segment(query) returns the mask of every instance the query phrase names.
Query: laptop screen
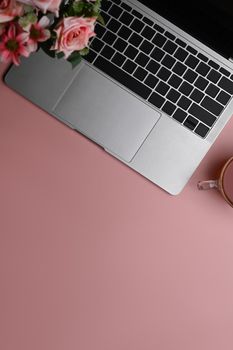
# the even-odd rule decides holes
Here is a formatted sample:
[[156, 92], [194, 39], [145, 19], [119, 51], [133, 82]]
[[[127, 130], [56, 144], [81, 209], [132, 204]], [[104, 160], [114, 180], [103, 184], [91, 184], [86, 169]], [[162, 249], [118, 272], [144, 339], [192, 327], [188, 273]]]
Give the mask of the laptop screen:
[[170, 0], [138, 0], [142, 3], [158, 13], [162, 16], [211, 48], [226, 58], [233, 57], [233, 0], [196, 0], [192, 1]]

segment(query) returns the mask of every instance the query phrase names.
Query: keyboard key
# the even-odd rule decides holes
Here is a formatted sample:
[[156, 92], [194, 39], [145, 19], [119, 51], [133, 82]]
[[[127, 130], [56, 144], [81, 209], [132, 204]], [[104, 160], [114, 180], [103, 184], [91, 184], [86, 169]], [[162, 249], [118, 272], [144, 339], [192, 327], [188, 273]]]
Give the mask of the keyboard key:
[[187, 67], [181, 63], [179, 62], [177, 62], [173, 67], [172, 69], [173, 71], [174, 72], [180, 76], [182, 76], [185, 71], [186, 71]]
[[132, 74], [135, 69], [137, 66], [134, 62], [129, 59], [127, 59], [127, 60], [122, 67], [124, 70], [131, 74]]
[[127, 58], [118, 52], [116, 52], [112, 59], [112, 63], [113, 62], [118, 66], [120, 67], [125, 61], [126, 59]]
[[108, 59], [110, 59], [113, 55], [115, 52], [115, 50], [111, 47], [106, 44], [102, 50], [101, 53], [101, 55]]
[[209, 60], [208, 64], [213, 68], [217, 70], [218, 70], [220, 66], [215, 62], [211, 60]]
[[172, 116], [172, 117], [181, 123], [184, 121], [187, 116], [187, 113], [179, 108], [177, 108], [177, 110], [175, 112]]
[[180, 93], [172, 88], [171, 88], [166, 97], [171, 101], [175, 103], [179, 98], [181, 95]]
[[[123, 2], [121, 3], [121, 7], [125, 9], [126, 11], [130, 12], [132, 9], [130, 6]], [[102, 3], [101, 6], [102, 8]]]
[[210, 83], [205, 91], [205, 93], [214, 98], [220, 90], [217, 86], [212, 84], [213, 83]]
[[132, 33], [132, 30], [128, 28], [124, 25], [123, 25], [118, 32], [118, 35], [122, 38], [126, 40], [127, 40]]
[[174, 64], [176, 62], [174, 58], [168, 54], [166, 54], [166, 55], [161, 62], [164, 66], [170, 69]]
[[160, 81], [156, 87], [156, 89], [154, 89], [162, 95], [166, 95], [166, 94], [168, 91], [170, 87], [168, 86], [170, 85], [168, 85], [162, 81]]
[[104, 59], [105, 58], [98, 56], [94, 63], [96, 67], [100, 69], [114, 79], [141, 97], [145, 99], [147, 99], [151, 93], [151, 89], [143, 84], [133, 77], [125, 72], [120, 68], [119, 68], [113, 64], [108, 60]]
[[137, 67], [137, 68], [134, 73], [133, 75], [138, 79], [141, 81], [145, 80], [144, 79], [147, 75], [148, 74], [146, 70], [141, 67]]
[[112, 0], [112, 2], [117, 3], [115, 4], [120, 5], [121, 3], [121, 1], [119, 0]]
[[154, 22], [146, 17], [143, 17], [142, 21], [143, 19], [143, 23], [144, 22], [150, 26], [151, 27], [152, 27]]
[[180, 61], [183, 62], [186, 58], [188, 56], [188, 52], [184, 50], [185, 49], [179, 47], [175, 53], [174, 56], [176, 58]]
[[135, 18], [131, 24], [130, 27], [138, 33], [143, 29], [144, 25], [144, 23], [139, 20], [136, 18]]
[[216, 98], [218, 102], [219, 102], [225, 106], [228, 102], [230, 100], [231, 96], [224, 91], [220, 91], [220, 92], [217, 97], [218, 98]]
[[211, 69], [211, 70], [207, 76], [207, 80], [208, 79], [214, 83], [217, 83], [218, 79], [219, 80], [221, 76], [221, 74], [213, 69]]
[[205, 137], [209, 131], [210, 129], [206, 126], [203, 124], [201, 123], [196, 127], [195, 132], [195, 133], [202, 137]]
[[150, 56], [155, 59], [155, 60], [159, 62], [160, 60], [161, 62], [161, 60], [165, 54], [165, 52], [160, 49], [161, 48], [155, 47], [153, 51], [151, 52]]
[[164, 81], [167, 81], [171, 75], [171, 72], [167, 69], [165, 67], [161, 67], [158, 73], [157, 74], [158, 77]]
[[141, 35], [145, 38], [149, 40], [153, 39], [152, 38], [155, 34], [156, 33], [154, 29], [153, 29], [148, 26], [146, 26], [141, 33]]
[[135, 62], [142, 66], [143, 67], [145, 67], [148, 62], [150, 58], [143, 53], [139, 53], [135, 60]]
[[212, 114], [207, 111], [200, 106], [195, 103], [193, 103], [189, 109], [189, 113], [191, 114], [199, 120], [206, 124], [206, 125], [211, 126], [213, 125], [216, 120], [216, 117]]
[[171, 40], [175, 40], [175, 36], [171, 33], [168, 31], [167, 30], [164, 34], [165, 36]]
[[188, 96], [191, 92], [193, 90], [193, 86], [188, 83], [189, 82], [184, 81], [179, 88], [179, 91], [185, 95]]
[[139, 35], [135, 33], [133, 33], [129, 39], [129, 43], [130, 43], [135, 46], [138, 47], [143, 40], [143, 38]]
[[148, 70], [152, 73], [154, 74], [159, 70], [160, 66], [157, 62], [152, 59], [151, 59], [147, 65], [146, 68]]
[[119, 21], [124, 24], [127, 25], [128, 25], [133, 21], [134, 17], [130, 14], [127, 12], [122, 12], [124, 13], [120, 16]]
[[104, 20], [105, 25], [108, 23], [111, 17], [106, 13], [102, 11], [101, 10], [101, 14]]
[[162, 106], [165, 101], [165, 98], [158, 94], [159, 93], [153, 92], [148, 100], [151, 103], [155, 106], [159, 108]]
[[115, 19], [113, 17], [109, 22], [107, 28], [115, 33], [117, 32], [121, 25], [121, 23]]
[[204, 78], [200, 76], [196, 79], [196, 80], [194, 84], [195, 86], [201, 90], [204, 90], [208, 84], [208, 81]]
[[104, 34], [106, 32], [106, 28], [102, 27], [99, 23], [96, 23], [95, 28], [95, 32], [98, 38], [101, 38]]
[[178, 38], [174, 41], [178, 44], [178, 45], [184, 48], [185, 46], [186, 48], [186, 43]]
[[158, 32], [163, 33], [165, 31], [162, 27], [155, 23], [153, 27], [154, 27], [154, 30], [155, 28]]
[[121, 52], [123, 52], [127, 46], [128, 45], [126, 41], [120, 38], [118, 38], [114, 44], [113, 47], [117, 50]]
[[205, 96], [201, 103], [201, 105], [216, 116], [219, 116], [221, 113], [224, 107], [220, 104], [208, 96]]
[[198, 53], [197, 57], [201, 59], [202, 61], [207, 62], [208, 60], [208, 58], [204, 55], [202, 53]]
[[184, 96], [181, 96], [181, 97], [178, 102], [178, 104], [177, 102], [178, 106], [185, 110], [187, 110], [191, 104], [192, 102], [190, 99]]
[[104, 35], [102, 39], [103, 41], [110, 45], [112, 45], [116, 39], [117, 37], [116, 35], [109, 31], [107, 31]]
[[104, 44], [102, 41], [97, 38], [96, 38], [92, 41], [91, 46], [91, 48], [97, 52], [101, 52], [99, 51], [103, 48]]
[[138, 49], [137, 49], [131, 45], [129, 45], [125, 51], [124, 54], [129, 58], [134, 59], [138, 53], [139, 52]]
[[196, 89], [194, 89], [189, 97], [194, 101], [198, 103], [201, 101], [204, 96], [204, 92], [203, 94], [200, 90]]
[[132, 13], [134, 16], [139, 18], [140, 20], [143, 16], [143, 15], [137, 11], [135, 10], [133, 10]]
[[144, 83], [149, 86], [149, 87], [154, 88], [157, 83], [158, 83], [159, 79], [153, 75], [151, 74], [149, 74], [145, 80]]
[[206, 64], [202, 62], [200, 62], [196, 69], [196, 70], [200, 75], [205, 76], [206, 76], [210, 69], [210, 67]]
[[185, 73], [183, 77], [184, 79], [191, 83], [193, 83], [197, 77], [198, 76], [197, 73], [196, 73], [190, 69], [188, 69]]
[[218, 87], [219, 86], [227, 92], [232, 95], [233, 93], [233, 81], [230, 80], [224, 76], [223, 76], [218, 83]]
[[181, 84], [182, 80], [181, 78], [174, 74], [172, 74], [172, 75], [168, 81], [168, 85], [169, 83], [172, 87], [177, 88], [179, 88], [177, 87]]
[[195, 68], [200, 61], [195, 57], [193, 55], [189, 55], [185, 62], [186, 65], [193, 69]]
[[165, 43], [165, 44], [163, 48], [163, 50], [167, 52], [168, 53], [172, 54], [174, 53], [178, 46], [174, 43], [169, 40]]
[[172, 103], [168, 101], [166, 101], [162, 108], [162, 110], [166, 113], [171, 116], [175, 110], [176, 108], [176, 106]]
[[117, 18], [115, 19], [119, 18], [123, 11], [123, 9], [118, 6], [114, 4], [113, 4], [109, 11], [108, 12], [111, 16]]
[[144, 40], [140, 46], [139, 49], [145, 53], [148, 54], [150, 53], [154, 46], [154, 45], [151, 44], [148, 40], [144, 39]]
[[198, 120], [192, 117], [193, 116], [188, 116], [184, 123], [182, 124], [184, 125], [191, 130], [194, 130], [198, 123]]
[[103, 1], [101, 5], [101, 9], [106, 12], [108, 11], [112, 4], [111, 1], [106, 0], [104, 1]]
[[198, 54], [197, 53], [197, 50], [190, 46], [187, 46], [186, 50], [193, 54], [194, 55]]
[[230, 76], [230, 72], [225, 69], [226, 68], [221, 67], [219, 70], [220, 72], [226, 76]]
[[152, 40], [152, 41], [156, 46], [161, 47], [163, 46], [167, 39], [165, 38], [167, 37], [165, 37], [159, 33], [157, 33]]

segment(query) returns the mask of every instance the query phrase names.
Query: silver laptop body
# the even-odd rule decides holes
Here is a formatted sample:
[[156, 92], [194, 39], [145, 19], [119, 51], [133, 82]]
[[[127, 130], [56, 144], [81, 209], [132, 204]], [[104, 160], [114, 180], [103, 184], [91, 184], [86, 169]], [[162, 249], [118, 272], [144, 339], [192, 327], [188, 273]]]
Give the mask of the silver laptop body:
[[[6, 84], [32, 102], [70, 127], [88, 137], [112, 155], [169, 193], [175, 195], [181, 191], [233, 113], [232, 90], [233, 81], [230, 79], [233, 72], [233, 65], [230, 60], [217, 53], [140, 2], [133, 1], [108, 1], [109, 8], [105, 10], [107, 22], [105, 30], [118, 37], [117, 33], [108, 29], [108, 23], [120, 20], [121, 15], [117, 18], [112, 15], [118, 7], [125, 12], [135, 17], [144, 23], [144, 29], [136, 30], [129, 26], [131, 33], [124, 41], [141, 52], [140, 47], [129, 43], [132, 34], [148, 33], [150, 37], [153, 33], [162, 34], [155, 28], [163, 28], [163, 34], [168, 42], [175, 44], [176, 50], [172, 55], [164, 46], [157, 46], [164, 56], [160, 61], [143, 52], [152, 63], [135, 67], [135, 72], [130, 73], [124, 70], [128, 67], [134, 67], [132, 63], [119, 68], [135, 79], [136, 83], [132, 90], [126, 86], [134, 81], [126, 78], [126, 74], [122, 73], [123, 84], [118, 81], [117, 71], [111, 70], [111, 64], [115, 65], [113, 58], [116, 54], [110, 58], [102, 57], [103, 49], [95, 51], [93, 42], [93, 56], [98, 64], [84, 59], [74, 70], [64, 59], [52, 59], [40, 50], [23, 61], [19, 67], [11, 67], [5, 77]], [[199, 69], [188, 66], [186, 70], [187, 79], [179, 73], [179, 68], [186, 63], [188, 56], [198, 56]], [[198, 69], [209, 86], [209, 91], [206, 86], [201, 90], [201, 84], [195, 85]], [[182, 88], [168, 85], [172, 75], [182, 79]], [[164, 78], [159, 72], [161, 68], [154, 72], [157, 63], [170, 72], [170, 76]], [[182, 52], [184, 48], [189, 48], [187, 56], [183, 61], [176, 52]], [[146, 86], [145, 90], [148, 96], [144, 97], [139, 89], [141, 82]], [[154, 40], [143, 37], [147, 44], [152, 42], [151, 52], [155, 50]], [[99, 65], [105, 62], [110, 74], [106, 73]], [[130, 53], [125, 59], [137, 64], [136, 58], [128, 58], [134, 54]], [[219, 75], [219, 81], [215, 83], [211, 77], [216, 75], [216, 70]], [[185, 87], [192, 85], [192, 91], [186, 92]], [[105, 44], [104, 39], [100, 38], [101, 46]], [[198, 95], [202, 96], [202, 102], [198, 102]], [[177, 64], [176, 71], [171, 69]], [[162, 61], [166, 55], [168, 60]], [[201, 121], [197, 118], [201, 115]]]

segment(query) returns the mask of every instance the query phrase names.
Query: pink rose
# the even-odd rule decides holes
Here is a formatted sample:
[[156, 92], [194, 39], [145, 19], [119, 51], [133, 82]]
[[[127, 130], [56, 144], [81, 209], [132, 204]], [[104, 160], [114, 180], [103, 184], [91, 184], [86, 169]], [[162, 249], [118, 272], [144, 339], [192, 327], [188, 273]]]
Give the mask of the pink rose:
[[51, 49], [56, 50], [59, 52], [63, 52], [66, 58], [68, 58], [70, 54], [74, 51], [79, 51], [83, 49], [88, 46], [89, 41], [91, 37], [95, 36], [94, 29], [94, 25], [96, 18], [72, 17], [66, 17], [59, 23], [56, 29], [57, 37], [55, 44]]
[[23, 14], [23, 5], [18, 3], [16, 0], [0, 0], [0, 23], [3, 23], [8, 22], [14, 19], [14, 17], [19, 16]]
[[30, 6], [36, 7], [41, 10], [44, 14], [48, 11], [54, 13], [58, 18], [59, 12], [59, 8], [62, 1], [63, 0], [18, 0], [21, 2], [27, 5], [31, 5]]

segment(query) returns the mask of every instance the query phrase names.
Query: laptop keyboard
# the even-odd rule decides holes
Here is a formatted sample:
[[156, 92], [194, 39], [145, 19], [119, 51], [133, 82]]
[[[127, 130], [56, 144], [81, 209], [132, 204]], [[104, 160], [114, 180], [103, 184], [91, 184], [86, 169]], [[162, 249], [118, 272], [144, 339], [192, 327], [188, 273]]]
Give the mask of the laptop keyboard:
[[168, 31], [159, 24], [153, 21], [120, 0], [102, 0], [102, 15], [105, 21], [105, 26], [97, 24], [95, 29], [97, 36], [91, 41], [90, 52], [85, 58], [96, 67], [155, 107], [161, 110], [191, 131], [203, 138], [205, 138], [233, 96], [233, 75], [228, 71], [187, 43]]

